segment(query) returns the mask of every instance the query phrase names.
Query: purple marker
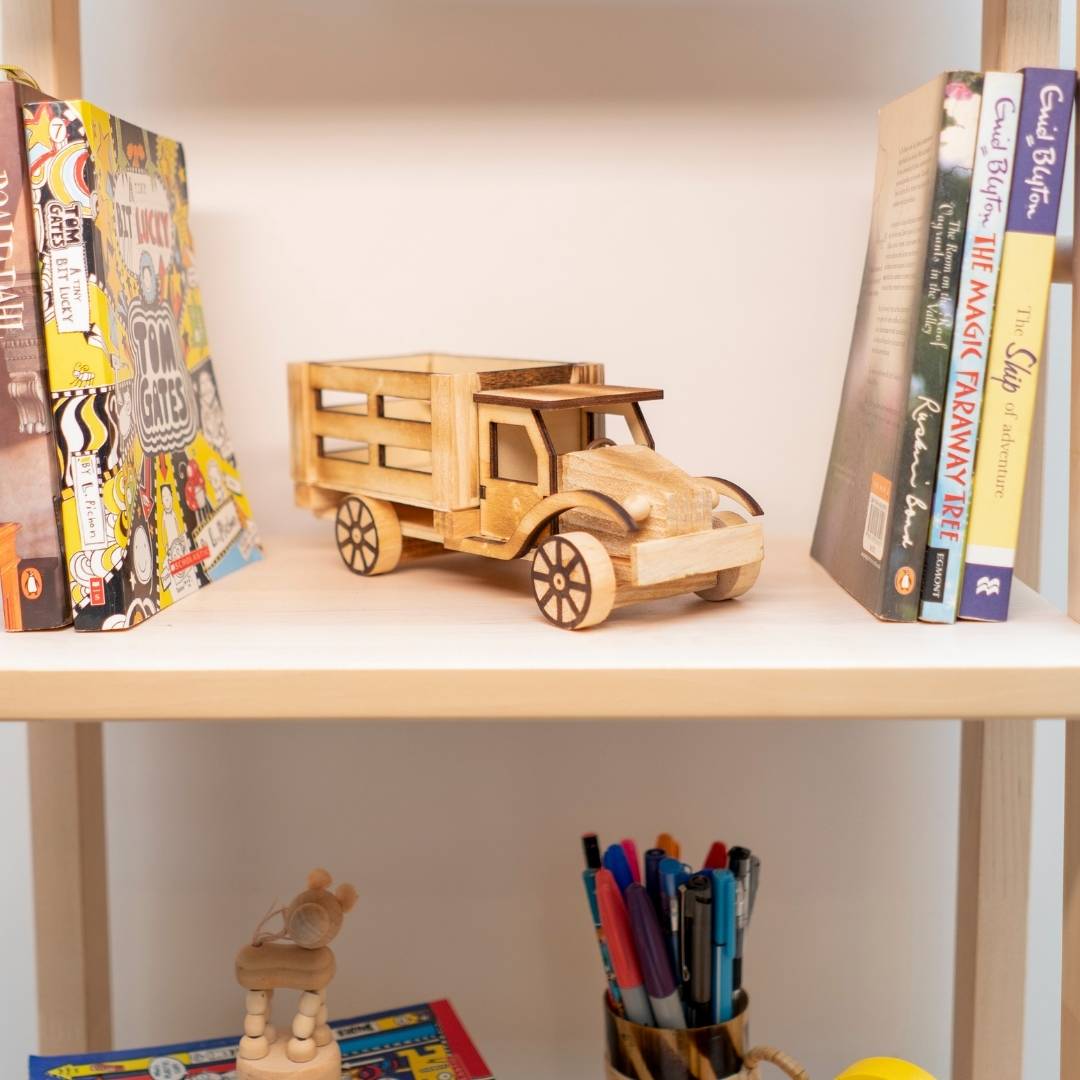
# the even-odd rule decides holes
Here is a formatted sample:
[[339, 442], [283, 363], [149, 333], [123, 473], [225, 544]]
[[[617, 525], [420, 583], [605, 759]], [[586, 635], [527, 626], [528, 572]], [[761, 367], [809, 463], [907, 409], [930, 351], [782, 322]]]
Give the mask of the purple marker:
[[686, 1020], [670, 964], [667, 947], [657, 922], [656, 912], [645, 888], [639, 884], [630, 884], [625, 894], [628, 907], [633, 938], [646, 989], [658, 1027], [670, 1029], [685, 1029]]

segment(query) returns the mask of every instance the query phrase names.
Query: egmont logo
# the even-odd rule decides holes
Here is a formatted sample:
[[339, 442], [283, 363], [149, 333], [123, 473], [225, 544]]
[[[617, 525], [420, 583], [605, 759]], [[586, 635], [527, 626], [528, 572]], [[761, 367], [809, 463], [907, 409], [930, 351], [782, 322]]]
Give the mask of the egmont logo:
[[1001, 586], [1000, 578], [984, 575], [977, 580], [975, 594], [989, 597], [999, 595]]

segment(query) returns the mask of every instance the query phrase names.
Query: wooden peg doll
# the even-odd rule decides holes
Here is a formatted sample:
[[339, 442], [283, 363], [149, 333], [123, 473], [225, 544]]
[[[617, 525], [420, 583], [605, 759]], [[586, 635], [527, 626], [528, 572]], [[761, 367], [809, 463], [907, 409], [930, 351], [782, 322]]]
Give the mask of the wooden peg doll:
[[[336, 960], [328, 944], [338, 935], [345, 915], [354, 905], [358, 896], [353, 885], [342, 884], [332, 891], [330, 873], [317, 868], [308, 875], [307, 887], [285, 907], [271, 910], [259, 924], [250, 943], [242, 948], [236, 958], [236, 979], [247, 992], [244, 1027], [237, 1058], [237, 1076], [243, 1080], [340, 1080], [340, 1053], [327, 1022], [326, 991], [336, 971]], [[300, 991], [300, 998], [289, 1038], [278, 1038], [270, 1020], [273, 995], [278, 988]], [[280, 915], [283, 921], [280, 931], [268, 931], [267, 924]]]

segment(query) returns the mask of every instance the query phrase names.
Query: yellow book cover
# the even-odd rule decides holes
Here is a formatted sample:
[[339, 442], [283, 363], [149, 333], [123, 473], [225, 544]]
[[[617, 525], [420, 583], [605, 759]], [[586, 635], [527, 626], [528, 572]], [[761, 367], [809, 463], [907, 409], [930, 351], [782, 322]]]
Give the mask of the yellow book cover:
[[1001, 621], [1007, 617], [1029, 449], [1044, 342], [1057, 222], [1076, 80], [1076, 72], [1026, 68], [1021, 106], [1018, 147], [987, 366], [987, 375], [974, 472], [973, 491], [959, 615], [966, 620]]
[[260, 555], [258, 538], [227, 429], [206, 334], [191, 237], [184, 156], [180, 144], [130, 124], [83, 100], [27, 104], [23, 109], [39, 262], [50, 392], [61, 477], [61, 516], [75, 629], [126, 629]]

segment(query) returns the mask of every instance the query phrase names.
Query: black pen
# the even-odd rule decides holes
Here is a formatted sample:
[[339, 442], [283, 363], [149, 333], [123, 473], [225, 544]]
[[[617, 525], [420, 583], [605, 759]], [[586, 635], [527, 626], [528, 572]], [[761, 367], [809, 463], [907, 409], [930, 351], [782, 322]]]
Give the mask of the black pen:
[[712, 975], [713, 953], [712, 875], [693, 875], [681, 891], [682, 906], [681, 915], [681, 946], [683, 994], [688, 1026], [692, 1028], [706, 1026], [711, 1022]]
[[[751, 900], [751, 872], [753, 857], [749, 848], [739, 846], [731, 848], [729, 852], [729, 869], [735, 878], [736, 886], [736, 945], [733, 963], [733, 990], [739, 990], [742, 985], [742, 963], [745, 931], [749, 923]], [[754, 889], [756, 893], [756, 880]]]
[[598, 836], [594, 833], [589, 833], [582, 836], [582, 842], [586, 868], [593, 870], [600, 870], [602, 865]]

